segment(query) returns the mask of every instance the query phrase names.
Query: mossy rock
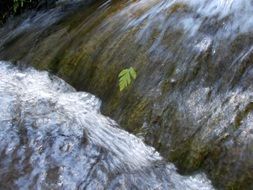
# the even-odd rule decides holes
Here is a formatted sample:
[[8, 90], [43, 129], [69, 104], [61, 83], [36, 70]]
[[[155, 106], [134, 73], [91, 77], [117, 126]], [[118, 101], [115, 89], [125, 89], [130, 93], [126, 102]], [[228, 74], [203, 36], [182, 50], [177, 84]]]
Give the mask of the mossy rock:
[[[252, 33], [242, 34], [238, 33], [236, 37], [229, 40], [225, 38], [216, 38], [216, 33], [209, 32], [216, 31], [218, 26], [213, 26], [208, 32], [204, 27], [199, 29], [193, 38], [178, 22], [188, 17], [198, 20], [200, 16], [186, 4], [173, 4], [166, 9], [156, 12], [152, 8], [161, 1], [153, 0], [147, 4], [131, 3], [127, 1], [113, 1], [109, 7], [101, 7], [103, 2], [98, 2], [89, 6], [83, 6], [75, 10], [66, 10], [64, 16], [60, 15], [58, 21], [49, 25], [36, 27], [32, 25], [21, 32], [9, 35], [20, 24], [12, 25], [12, 20], [0, 31], [1, 39], [0, 59], [18, 61], [29, 64], [41, 70], [47, 70], [61, 77], [79, 90], [91, 92], [103, 100], [102, 112], [113, 118], [126, 130], [144, 136], [145, 142], [153, 146], [167, 159], [174, 162], [183, 174], [202, 170], [206, 171], [219, 189], [253, 189], [252, 159], [253, 155], [252, 122], [253, 117], [251, 104], [253, 87], [252, 66], [253, 55], [250, 49], [253, 42]], [[118, 86], [118, 74], [121, 70], [133, 66], [137, 71], [138, 77], [125, 91], [120, 92]]]

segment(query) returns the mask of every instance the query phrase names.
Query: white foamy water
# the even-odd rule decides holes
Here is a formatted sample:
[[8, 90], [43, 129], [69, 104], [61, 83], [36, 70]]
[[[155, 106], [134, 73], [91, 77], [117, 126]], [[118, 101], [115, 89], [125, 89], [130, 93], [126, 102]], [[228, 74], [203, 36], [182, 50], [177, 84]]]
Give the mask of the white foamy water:
[[191, 176], [182, 176], [177, 173], [175, 167], [169, 163], [165, 163], [157, 152], [151, 147], [147, 146], [138, 138], [118, 128], [116, 123], [99, 112], [101, 101], [93, 95], [83, 92], [77, 92], [70, 86], [60, 79], [45, 72], [39, 72], [33, 69], [19, 69], [6, 62], [0, 62], [0, 150], [1, 154], [0, 163], [1, 167], [0, 174], [0, 188], [33, 189], [112, 189], [118, 188], [123, 189], [179, 189], [206, 190], [213, 189], [209, 180], [202, 174]]

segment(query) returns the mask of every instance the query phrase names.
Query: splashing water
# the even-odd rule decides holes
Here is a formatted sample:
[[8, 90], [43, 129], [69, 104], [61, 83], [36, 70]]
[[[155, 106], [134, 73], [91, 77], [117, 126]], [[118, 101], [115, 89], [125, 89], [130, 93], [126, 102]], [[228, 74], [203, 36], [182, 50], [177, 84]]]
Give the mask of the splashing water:
[[[49, 70], [64, 78], [78, 89], [86, 89], [103, 98], [105, 106], [103, 111], [119, 121], [124, 128], [137, 133], [141, 132], [148, 143], [158, 148], [164, 156], [175, 163], [184, 171], [195, 171], [202, 167], [214, 182], [223, 189], [252, 189], [252, 152], [253, 135], [252, 124], [252, 96], [253, 10], [252, 0], [141, 0], [137, 1], [108, 1], [89, 7], [79, 7], [77, 11], [63, 11], [59, 8], [12, 20], [0, 29], [0, 59], [19, 61], [29, 63], [38, 68]], [[45, 83], [46, 90], [39, 90], [44, 86], [25, 87], [33, 84], [18, 83], [24, 74], [25, 81], [34, 81], [36, 77], [26, 80], [36, 71], [27, 69], [23, 71], [3, 65], [3, 76], [9, 84], [14, 83], [13, 76], [4, 74], [7, 70], [21, 73], [16, 83], [22, 96], [11, 92], [4, 99], [10, 101], [2, 109], [13, 109], [13, 112], [7, 111], [1, 112], [4, 122], [11, 122], [18, 126], [26, 125], [27, 121], [31, 126], [52, 125], [55, 131], [65, 129], [63, 135], [53, 134], [46, 137], [44, 128], [38, 127], [43, 131], [42, 137], [50, 141], [39, 142], [42, 151], [46, 150], [43, 143], [55, 146], [52, 139], [76, 138], [78, 133], [78, 139], [65, 140], [73, 142], [63, 148], [66, 152], [72, 151], [82, 159], [83, 152], [89, 152], [87, 146], [79, 153], [81, 148], [75, 146], [85, 140], [96, 149], [90, 148], [95, 155], [100, 155], [98, 165], [104, 169], [87, 170], [77, 162], [74, 166], [86, 172], [80, 172], [77, 168], [73, 174], [69, 168], [65, 170], [57, 163], [74, 162], [74, 154], [63, 159], [51, 158], [55, 149], [51, 148], [47, 154], [43, 153], [46, 165], [41, 176], [34, 171], [32, 179], [47, 181], [47, 173], [53, 173], [56, 178], [52, 183], [59, 181], [57, 188], [62, 184], [88, 184], [85, 175], [101, 179], [100, 173], [107, 175], [96, 184], [115, 184], [121, 180], [120, 184], [127, 188], [134, 184], [141, 188], [163, 188], [172, 187], [180, 189], [191, 189], [195, 183], [192, 177], [181, 177], [172, 169], [161, 169], [172, 165], [161, 164], [162, 160], [153, 150], [145, 146], [138, 138], [136, 143], [132, 143], [136, 138], [119, 130], [114, 122], [105, 118], [101, 124], [100, 119], [86, 119], [93, 113], [100, 118], [98, 100], [84, 93], [78, 93], [70, 87], [62, 90], [62, 86], [69, 86], [62, 82], [58, 87], [59, 80], [44, 73], [46, 80], [39, 80], [33, 83]], [[118, 89], [114, 78], [122, 68], [132, 66], [138, 71], [138, 79], [126, 95], [118, 96]], [[21, 166], [27, 169], [19, 174], [15, 168], [18, 162], [14, 161], [14, 166], [3, 171], [15, 171], [1, 180], [9, 181], [13, 184], [23, 184], [19, 176], [23, 176], [30, 186], [34, 186], [33, 180], [27, 180], [25, 173], [33, 171], [33, 167], [26, 161], [32, 149], [28, 149], [26, 157], [21, 162]], [[31, 138], [29, 130], [12, 131], [10, 134], [16, 135], [16, 131], [20, 134]], [[85, 127], [84, 133], [80, 125], [88, 122], [97, 127]], [[33, 94], [27, 96], [23, 106], [16, 99], [23, 99], [28, 92]], [[52, 172], [47, 172], [53, 163], [60, 167]], [[15, 154], [20, 154], [11, 149], [14, 139], [8, 146], [14, 155], [10, 159], [15, 158]], [[182, 186], [178, 187], [178, 178], [182, 179]], [[49, 188], [52, 175], [46, 183]], [[119, 140], [126, 135], [128, 140]], [[36, 104], [31, 97], [37, 97]], [[38, 110], [51, 110], [44, 113]], [[133, 179], [134, 174], [140, 181]], [[19, 142], [28, 142], [27, 138]], [[190, 181], [190, 186], [186, 185], [186, 181]], [[36, 119], [33, 113], [39, 114]], [[87, 153], [87, 158], [93, 157]], [[68, 132], [73, 128], [75, 132]], [[8, 138], [5, 132], [3, 137]], [[21, 91], [24, 87], [29, 89]], [[173, 180], [173, 175], [178, 176]], [[198, 180], [203, 177], [193, 178]], [[145, 129], [141, 129], [142, 123]], [[69, 133], [67, 138], [65, 131]]]
[[0, 163], [0, 187], [7, 189], [84, 189], [176, 189], [196, 189], [207, 190], [212, 189], [210, 182], [203, 174], [183, 177], [176, 173], [175, 167], [171, 164], [166, 164], [154, 149], [145, 145], [140, 139], [118, 128], [115, 122], [100, 114], [100, 100], [88, 93], [82, 92], [77, 92], [70, 86], [60, 79], [45, 72], [38, 72], [31, 68], [25, 69], [17, 68], [6, 62], [0, 62], [0, 150], [1, 154]]
[[240, 33], [247, 33], [252, 31], [253, 25], [253, 20], [251, 19], [253, 10], [253, 0], [187, 0], [171, 0], [167, 1], [159, 0], [142, 0], [132, 4], [120, 12], [115, 17], [115, 19], [123, 19], [126, 24], [126, 28], [136, 26], [143, 25], [142, 31], [147, 31], [155, 27], [156, 29], [160, 30], [162, 36], [170, 28], [184, 29], [184, 31], [187, 35], [192, 36], [202, 32], [203, 28], [207, 30], [213, 31], [212, 35], [219, 39], [220, 38], [229, 38], [231, 39]]

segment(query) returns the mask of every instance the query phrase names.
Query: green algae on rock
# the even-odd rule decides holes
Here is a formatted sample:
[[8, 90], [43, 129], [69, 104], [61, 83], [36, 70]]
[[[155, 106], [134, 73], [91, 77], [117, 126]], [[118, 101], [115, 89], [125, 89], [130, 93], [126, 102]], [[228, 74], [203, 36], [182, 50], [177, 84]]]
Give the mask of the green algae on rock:
[[[1, 40], [0, 58], [5, 59], [30, 63], [37, 68], [51, 71], [64, 79], [78, 89], [88, 91], [95, 94], [101, 98], [103, 102], [102, 112], [110, 116], [120, 123], [122, 127], [137, 134], [142, 134], [146, 142], [156, 147], [167, 159], [176, 163], [181, 172], [193, 172], [200, 169], [206, 171], [217, 186], [223, 189], [253, 189], [252, 156], [253, 136], [252, 121], [253, 117], [251, 104], [253, 100], [252, 65], [253, 55], [252, 51], [253, 35], [249, 18], [252, 19], [252, 7], [246, 0], [232, 1], [230, 5], [224, 4], [208, 3], [200, 0], [180, 1], [142, 0], [135, 2], [123, 1], [125, 2], [114, 1], [110, 4], [101, 2], [73, 11], [63, 13], [58, 9], [61, 14], [51, 13], [57, 21], [42, 25], [35, 25], [39, 21], [27, 19], [31, 23], [29, 27], [24, 28], [22, 23], [13, 26], [14, 20], [7, 23], [5, 27], [0, 30]], [[138, 70], [138, 78], [123, 94], [118, 91], [118, 73], [123, 69], [131, 66]], [[40, 14], [46, 19], [49, 15]], [[239, 10], [246, 10], [242, 14]]]

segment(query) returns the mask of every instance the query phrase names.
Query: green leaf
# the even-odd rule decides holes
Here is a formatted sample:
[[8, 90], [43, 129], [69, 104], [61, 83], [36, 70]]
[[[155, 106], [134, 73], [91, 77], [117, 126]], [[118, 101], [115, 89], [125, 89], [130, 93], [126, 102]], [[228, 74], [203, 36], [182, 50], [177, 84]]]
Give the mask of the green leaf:
[[24, 7], [25, 3], [32, 3], [32, 0], [13, 0], [13, 9], [14, 13], [16, 13], [18, 9]]
[[120, 72], [118, 76], [119, 78], [119, 85], [120, 91], [122, 91], [131, 84], [132, 80], [135, 80], [137, 76], [136, 72], [133, 67], [129, 67], [131, 68], [124, 69]]
[[133, 67], [130, 67], [129, 71], [132, 78], [135, 79], [136, 79], [137, 75], [136, 72]]

